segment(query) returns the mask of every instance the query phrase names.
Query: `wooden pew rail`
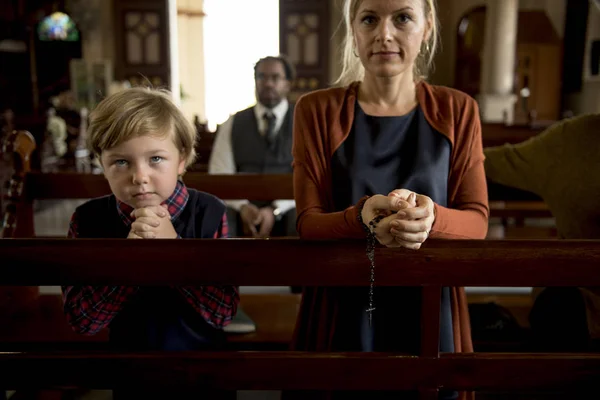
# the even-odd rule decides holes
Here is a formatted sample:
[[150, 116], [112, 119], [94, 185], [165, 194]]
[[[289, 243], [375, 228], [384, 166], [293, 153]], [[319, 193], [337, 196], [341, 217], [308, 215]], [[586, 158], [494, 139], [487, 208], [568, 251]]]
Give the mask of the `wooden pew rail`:
[[[0, 364], [6, 384], [18, 387], [62, 388], [67, 387], [110, 388], [135, 387], [141, 384], [236, 389], [292, 389], [419, 390], [423, 398], [430, 398], [440, 389], [498, 390], [570, 389], [581, 390], [596, 387], [600, 372], [600, 354], [501, 354], [485, 353], [463, 354], [439, 354], [440, 293], [443, 286], [599, 286], [600, 241], [431, 241], [418, 251], [378, 248], [376, 252], [376, 281], [379, 286], [423, 286], [422, 297], [421, 349], [418, 356], [386, 353], [219, 352], [194, 353], [36, 352], [0, 352]], [[364, 286], [368, 284], [369, 271], [363, 241], [303, 241], [295, 239], [165, 240], [160, 241], [15, 239], [0, 242], [0, 285], [116, 284], [165, 285], [235, 284], [240, 285]], [[251, 257], [257, 252], [269, 254], [268, 258]], [[281, 268], [281, 258], [288, 261], [287, 268]], [[218, 262], [221, 268], [211, 268], [211, 261]]]
[[[15, 237], [35, 237], [33, 213], [35, 200], [88, 199], [110, 194], [110, 188], [105, 178], [101, 175], [70, 173], [49, 173], [29, 172], [26, 176], [22, 200], [20, 205]], [[275, 199], [294, 199], [293, 178], [291, 174], [275, 175], [241, 174], [237, 175], [210, 175], [203, 173], [191, 172], [184, 175], [184, 181], [189, 187], [210, 193], [220, 198], [229, 200], [246, 199], [253, 201], [271, 201]], [[553, 217], [547, 206], [538, 196], [519, 190], [488, 182], [490, 205], [490, 218], [499, 217], [506, 223], [510, 218], [515, 219], [518, 227], [523, 227], [526, 218], [548, 218]]]

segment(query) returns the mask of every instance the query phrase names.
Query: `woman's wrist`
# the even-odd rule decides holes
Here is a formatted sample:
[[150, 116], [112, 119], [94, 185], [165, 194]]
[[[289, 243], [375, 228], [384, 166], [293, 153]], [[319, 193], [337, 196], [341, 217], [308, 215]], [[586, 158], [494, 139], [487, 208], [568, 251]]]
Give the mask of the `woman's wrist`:
[[367, 224], [364, 220], [362, 215], [363, 213], [363, 209], [366, 202], [369, 198], [369, 196], [364, 196], [366, 197], [361, 198], [357, 204], [357, 219], [359, 223], [363, 229], [367, 234], [371, 232]]

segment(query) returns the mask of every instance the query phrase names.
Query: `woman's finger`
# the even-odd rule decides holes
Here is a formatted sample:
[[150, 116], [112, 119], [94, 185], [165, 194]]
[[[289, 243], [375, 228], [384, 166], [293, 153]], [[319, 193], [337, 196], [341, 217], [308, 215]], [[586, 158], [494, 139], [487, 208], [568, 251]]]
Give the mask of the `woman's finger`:
[[416, 250], [420, 249], [421, 245], [421, 243], [407, 242], [400, 239], [396, 239], [397, 244], [398, 242], [399, 247], [408, 248], [406, 249]]
[[402, 231], [392, 228], [390, 232], [394, 236], [395, 240], [401, 240], [406, 242], [415, 243], [423, 243], [427, 240], [428, 236], [427, 232], [410, 233], [408, 232]]
[[426, 207], [421, 207], [417, 206], [417, 207], [406, 209], [401, 211], [405, 214], [405, 218], [408, 219], [414, 220], [419, 219], [424, 219], [428, 218], [433, 215], [432, 214], [432, 210]]
[[411, 220], [399, 219], [395, 219], [390, 222], [390, 227], [397, 230], [409, 233], [414, 233], [425, 232], [430, 230], [430, 225], [428, 220]]

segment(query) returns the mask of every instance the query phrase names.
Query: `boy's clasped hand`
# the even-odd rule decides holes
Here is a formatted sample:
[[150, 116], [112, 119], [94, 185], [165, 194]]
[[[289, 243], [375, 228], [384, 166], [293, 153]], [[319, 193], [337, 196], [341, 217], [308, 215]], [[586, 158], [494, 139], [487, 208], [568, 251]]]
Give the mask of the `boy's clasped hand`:
[[130, 239], [134, 239], [177, 238], [177, 234], [172, 224], [170, 215], [166, 206], [162, 205], [157, 206], [151, 206], [135, 209], [130, 215], [136, 220], [132, 223], [130, 232], [127, 238]]

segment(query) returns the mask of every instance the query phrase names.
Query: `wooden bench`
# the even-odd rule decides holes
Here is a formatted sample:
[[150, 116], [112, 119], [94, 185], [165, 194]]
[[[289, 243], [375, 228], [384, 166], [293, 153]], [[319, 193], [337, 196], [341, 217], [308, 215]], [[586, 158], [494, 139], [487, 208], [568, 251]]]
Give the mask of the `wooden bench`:
[[[86, 199], [103, 196], [111, 193], [109, 186], [103, 175], [68, 173], [57, 173], [47, 174], [36, 172], [31, 172], [26, 175], [24, 194], [20, 208], [16, 228], [15, 237], [35, 237], [33, 219], [34, 201], [46, 199]], [[210, 175], [203, 173], [189, 173], [184, 176], [185, 183], [190, 187], [213, 194], [222, 199], [239, 199], [243, 198], [257, 201], [279, 199], [288, 199], [293, 198], [293, 187], [291, 175]]]
[[[82, 199], [101, 196], [111, 192], [104, 176], [70, 173], [44, 174], [33, 172], [26, 175], [24, 198], [21, 208], [21, 213], [17, 227], [17, 237], [34, 237], [33, 216], [33, 207], [35, 199], [62, 199], [69, 198]], [[215, 194], [223, 199], [233, 199], [244, 197], [256, 200], [270, 200], [274, 198], [293, 198], [292, 176], [288, 175], [266, 175], [220, 176], [197, 173], [187, 173], [184, 178], [189, 186]], [[269, 314], [270, 307], [248, 305], [254, 309], [248, 314], [259, 326], [257, 333], [241, 335], [231, 335], [231, 341], [249, 346], [282, 348], [284, 340], [291, 338], [295, 314], [297, 306], [291, 302], [287, 302], [279, 298], [282, 302], [277, 311], [278, 319]], [[500, 216], [504, 218], [520, 218], [531, 210], [531, 204], [537, 204], [542, 209], [544, 204], [534, 200], [518, 203], [510, 201], [506, 203], [492, 202], [492, 216]], [[521, 302], [519, 308], [511, 302], [504, 302], [506, 296], [498, 297], [496, 303], [506, 306], [517, 315], [522, 316], [524, 309], [529, 307], [531, 300], [530, 295], [520, 295]], [[507, 227], [508, 236], [527, 238], [532, 232], [529, 227]], [[246, 310], [248, 301], [254, 304], [260, 301], [272, 303], [270, 296], [253, 296], [243, 295], [242, 309]], [[469, 302], [476, 303], [480, 301], [480, 297], [468, 295]], [[519, 201], [524, 198], [528, 200], [527, 193], [516, 198], [509, 189], [508, 193]], [[40, 320], [40, 313], [30, 313], [32, 318]], [[60, 307], [55, 312], [57, 318], [62, 317]], [[540, 232], [539, 237], [548, 237], [548, 232]], [[61, 332], [61, 328], [51, 327], [56, 332]], [[523, 204], [518, 207], [511, 207], [512, 204]], [[65, 338], [72, 338], [72, 335], [65, 335]], [[498, 186], [492, 186], [493, 191]], [[60, 318], [57, 323], [61, 325]], [[286, 327], [283, 331], [281, 325]]]
[[[570, 389], [574, 391], [596, 388], [600, 372], [600, 354], [500, 354], [486, 353], [464, 354], [439, 354], [440, 293], [443, 286], [599, 286], [600, 241], [451, 241], [431, 240], [419, 251], [377, 248], [376, 282], [381, 286], [422, 286], [421, 349], [418, 356], [389, 353], [215, 352], [164, 353], [158, 352], [126, 353], [104, 351], [38, 352], [9, 351], [0, 354], [3, 382], [11, 388], [60, 388], [71, 387], [106, 388], [151, 386], [208, 387], [232, 389], [365, 390], [371, 389], [418, 390], [422, 399], [435, 399], [440, 388], [466, 390], [511, 390]], [[362, 241], [304, 241], [293, 239], [184, 240], [136, 241], [118, 240], [18, 239], [0, 242], [0, 285], [122, 284], [129, 285], [196, 285], [207, 284], [331, 286], [363, 286], [368, 284], [368, 265]], [[189, 263], [200, 257], [208, 261], [189, 269]], [[253, 257], [256, 251], [271, 254], [267, 259]], [[288, 260], [288, 268], [282, 269], [279, 260], [282, 256]], [[211, 268], [211, 259], [219, 263], [220, 268]], [[400, 257], [404, 268], [396, 268]]]
[[[31, 170], [31, 156], [36, 147], [35, 141], [32, 135], [27, 131], [14, 131], [3, 138], [0, 144], [0, 154], [2, 158], [0, 162], [3, 172], [0, 177], [0, 218], [0, 238], [13, 237], [16, 233], [17, 220], [19, 217], [19, 213], [25, 211], [20, 209], [23, 196], [24, 183], [26, 176]], [[5, 171], [8, 176], [4, 176]]]
[[515, 125], [507, 125], [500, 123], [482, 123], [482, 141], [484, 147], [500, 146], [506, 143], [515, 144], [523, 142], [541, 133], [547, 126]]
[[[45, 294], [23, 307], [16, 307], [19, 311], [0, 314], [0, 342], [4, 348], [0, 350], [27, 350], [44, 349], [67, 350], [84, 348], [90, 350], [106, 349], [108, 341], [108, 331], [104, 330], [93, 336], [76, 334], [67, 323], [63, 311], [61, 295]], [[253, 320], [257, 327], [256, 332], [239, 334], [228, 334], [227, 339], [229, 349], [257, 349], [284, 350], [289, 348], [302, 295], [291, 294], [245, 294], [241, 297], [240, 306], [249, 317]]]
[[[110, 188], [105, 178], [101, 175], [69, 173], [61, 173], [45, 174], [37, 172], [31, 172], [26, 175], [23, 203], [21, 207], [15, 234], [16, 237], [34, 237], [33, 216], [33, 204], [35, 200], [50, 199], [86, 199], [110, 194]], [[279, 199], [293, 199], [293, 180], [292, 175], [212, 175], [191, 172], [185, 175], [184, 180], [189, 187], [211, 193], [222, 199], [248, 199], [257, 201]], [[494, 191], [490, 191], [490, 217], [499, 217], [503, 219], [514, 218], [521, 222], [526, 218], [539, 218], [552, 217], [549, 209], [539, 198], [527, 193], [498, 185], [490, 184]], [[509, 194], [503, 197], [503, 193]]]
[[[500, 123], [482, 123], [482, 140], [484, 147], [498, 146], [507, 143], [514, 144], [522, 142], [542, 132], [548, 126], [526, 125], [507, 125]], [[197, 129], [199, 136], [196, 146], [198, 157], [196, 163], [191, 167], [191, 171], [204, 172], [208, 172], [208, 163], [216, 135], [216, 132], [212, 132], [208, 131], [206, 125]]]
[[[40, 199], [83, 199], [100, 196], [110, 193], [108, 184], [103, 176], [99, 175], [68, 173], [44, 174], [37, 172], [28, 172], [25, 177], [25, 191], [18, 208], [19, 212], [18, 222], [12, 230], [15, 237], [34, 237], [33, 217], [34, 201]], [[218, 176], [192, 172], [185, 175], [185, 181], [189, 186], [215, 194], [221, 198], [232, 199], [243, 197], [255, 200], [270, 200], [274, 198], [293, 198], [292, 175], [268, 175]], [[292, 333], [297, 301], [292, 295], [289, 301], [278, 298], [281, 303], [276, 314], [279, 318], [273, 318], [267, 311], [272, 309], [253, 304], [259, 302], [272, 303], [270, 296], [262, 296], [243, 295], [242, 300], [243, 308], [251, 307], [250, 317], [258, 323], [259, 327], [256, 333], [244, 335], [231, 335], [232, 342], [243, 343], [249, 345], [264, 346], [269, 344], [276, 348], [282, 346], [285, 340], [289, 341]], [[49, 330], [55, 332], [57, 340], [62, 344], [68, 344], [68, 339], [78, 339], [73, 342], [83, 341], [62, 328], [62, 314], [58, 298], [50, 300], [43, 295], [39, 304], [30, 304], [33, 308], [29, 314], [31, 324], [40, 324], [47, 321], [38, 309], [47, 311], [51, 304], [55, 305], [56, 326], [48, 326]], [[507, 203], [492, 202], [492, 216], [500, 216], [504, 219], [511, 218], [522, 218], [531, 212], [533, 203], [542, 210], [539, 215], [546, 215], [543, 210], [545, 205], [537, 200], [518, 203], [511, 201]], [[37, 289], [28, 290], [8, 288], [14, 294], [23, 293], [32, 298], [37, 298]], [[526, 230], [523, 226], [508, 234], [516, 238]], [[492, 184], [490, 194], [504, 193]], [[522, 305], [529, 304], [530, 298], [524, 294]], [[477, 302], [479, 297], [469, 295], [469, 302]], [[515, 198], [513, 193], [508, 189], [509, 199]], [[520, 194], [521, 198], [528, 199], [527, 195]], [[529, 230], [522, 238], [531, 235]], [[61, 331], [65, 335], [59, 338]], [[18, 332], [12, 332], [18, 337]], [[502, 303], [500, 297], [497, 302]], [[516, 309], [511, 305], [511, 310]]]

